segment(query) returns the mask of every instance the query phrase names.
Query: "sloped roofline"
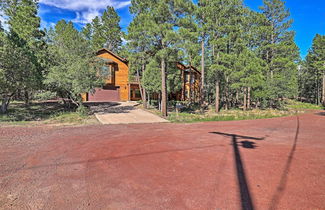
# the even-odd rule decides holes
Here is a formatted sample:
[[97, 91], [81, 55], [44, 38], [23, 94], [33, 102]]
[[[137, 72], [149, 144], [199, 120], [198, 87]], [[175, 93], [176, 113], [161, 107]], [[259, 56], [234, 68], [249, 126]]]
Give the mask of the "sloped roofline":
[[[99, 50], [95, 53], [98, 55], [102, 53], [99, 52], [104, 51], [110, 54], [122, 62], [125, 62], [123, 63], [128, 64], [128, 60], [119, 56], [106, 48], [103, 48]], [[182, 66], [186, 69], [192, 69], [196, 71], [197, 73], [201, 74], [201, 72], [195, 67], [191, 65], [187, 65], [187, 66], [180, 62], [178, 62], [176, 63]]]
[[105, 48], [103, 48], [99, 50], [95, 53], [98, 55], [102, 53], [99, 52], [104, 51], [110, 54], [122, 62], [126, 64], [128, 64], [128, 60], [119, 56], [111, 51]]
[[184, 69], [192, 69], [201, 75], [201, 72], [195, 67], [191, 65], [184, 65], [184, 64], [180, 62], [176, 63], [184, 67]]

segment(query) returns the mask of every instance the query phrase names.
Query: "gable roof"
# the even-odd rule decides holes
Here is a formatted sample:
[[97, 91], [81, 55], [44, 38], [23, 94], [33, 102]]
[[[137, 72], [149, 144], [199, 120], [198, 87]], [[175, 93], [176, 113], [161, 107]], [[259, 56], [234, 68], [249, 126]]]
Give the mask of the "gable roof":
[[111, 51], [105, 48], [103, 48], [99, 50], [95, 53], [98, 55], [102, 54], [104, 52], [108, 53], [122, 62], [126, 64], [128, 64], [128, 60], [119, 56]]
[[200, 71], [195, 67], [191, 65], [187, 66], [188, 69], [192, 69], [197, 72], [197, 73], [201, 75], [201, 71]]
[[195, 71], [196, 72], [201, 75], [201, 72], [195, 67], [191, 65], [187, 65], [187, 66], [180, 62], [177, 63], [178, 68], [182, 68], [182, 70], [186, 70], [191, 69]]

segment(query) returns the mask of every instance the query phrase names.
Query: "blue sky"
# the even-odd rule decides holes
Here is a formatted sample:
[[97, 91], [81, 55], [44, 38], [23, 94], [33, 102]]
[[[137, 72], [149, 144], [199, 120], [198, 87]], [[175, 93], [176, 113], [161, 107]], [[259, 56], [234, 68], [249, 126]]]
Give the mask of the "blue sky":
[[[80, 28], [96, 16], [101, 14], [103, 12], [107, 5], [113, 6], [117, 11], [121, 18], [121, 26], [125, 31], [132, 18], [129, 12], [130, 0], [40, 0], [40, 7], [39, 14], [42, 19], [42, 27], [48, 27], [52, 26], [59, 20], [64, 19], [73, 21], [78, 28]], [[325, 0], [287, 0], [286, 5], [289, 9], [291, 13], [291, 16], [294, 20], [292, 29], [296, 31], [296, 42], [300, 49], [302, 58], [306, 56], [311, 45], [312, 40], [316, 33], [324, 35], [325, 33]], [[252, 9], [258, 11], [258, 7], [262, 5], [262, 0], [244, 0], [245, 4]]]

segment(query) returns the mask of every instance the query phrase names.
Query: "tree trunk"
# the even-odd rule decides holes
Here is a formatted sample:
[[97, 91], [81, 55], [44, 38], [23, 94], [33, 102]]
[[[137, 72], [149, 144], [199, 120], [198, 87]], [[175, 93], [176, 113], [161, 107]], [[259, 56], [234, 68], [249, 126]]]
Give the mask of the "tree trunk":
[[182, 73], [182, 91], [181, 95], [182, 93], [181, 100], [184, 101], [185, 101], [185, 93], [186, 83], [185, 85], [186, 81], [185, 83], [186, 80], [185, 75], [185, 71], [183, 68]]
[[274, 76], [272, 75], [274, 74], [273, 69], [272, 62], [274, 55], [274, 49], [273, 44], [275, 44], [275, 36], [274, 32], [275, 34], [274, 29], [275, 27], [272, 23], [272, 31], [273, 29], [271, 36], [271, 41], [272, 45], [270, 55], [270, 76], [272, 81]]
[[226, 80], [225, 91], [225, 110], [228, 110], [229, 108], [229, 87], [228, 89], [229, 78], [230, 77], [226, 76]]
[[151, 103], [150, 93], [147, 93], [147, 95], [148, 101], [147, 99], [148, 103], [147, 104], [149, 107], [150, 109]]
[[24, 99], [25, 105], [28, 105], [29, 103], [29, 93], [27, 89], [25, 89], [24, 92]]
[[318, 73], [316, 73], [315, 82], [316, 85], [315, 96], [316, 101], [315, 101], [318, 106], [319, 104], [319, 82]]
[[321, 89], [320, 84], [320, 76], [321, 75], [317, 74], [317, 105], [320, 105], [321, 103], [321, 96], [320, 87]]
[[143, 87], [143, 100], [142, 98], [143, 102], [143, 108], [146, 109], [148, 108], [147, 97], [146, 89]]
[[162, 110], [161, 107], [161, 93], [159, 93], [158, 98], [158, 110], [161, 111]]
[[215, 109], [217, 113], [220, 111], [219, 108], [220, 104], [219, 106], [220, 102], [220, 87], [219, 80], [217, 80], [216, 83], [216, 94], [215, 105]]
[[189, 84], [190, 90], [189, 88], [190, 94], [189, 92], [190, 98], [190, 102], [193, 102], [193, 86], [192, 82], [193, 76], [192, 70], [190, 67], [190, 75]]
[[251, 107], [251, 87], [248, 87], [247, 94], [247, 109], [250, 109]]
[[[143, 104], [143, 108], [146, 109], [147, 109], [147, 105], [146, 94], [145, 88], [142, 85], [142, 83], [140, 77], [139, 71], [137, 68], [137, 78], [139, 85], [141, 97]], [[142, 71], [143, 73], [145, 69], [145, 65], [143, 64], [142, 64]]]
[[2, 99], [2, 103], [0, 108], [0, 112], [3, 114], [7, 113], [10, 101], [10, 97], [6, 96]]
[[201, 50], [202, 50], [201, 61], [201, 101], [200, 99], [201, 106], [202, 108], [205, 98], [205, 56], [204, 58], [205, 54], [205, 44], [204, 33], [202, 33]]
[[245, 86], [244, 90], [244, 94], [243, 105], [243, 110], [246, 111], [247, 109], [247, 89]]
[[235, 101], [237, 107], [239, 103], [239, 90], [237, 88], [236, 93], [236, 101], [235, 99], [236, 103]]
[[325, 105], [325, 72], [323, 73], [322, 84], [322, 103], [324, 107]]
[[168, 113], [167, 112], [167, 93], [166, 76], [166, 65], [165, 58], [162, 58], [161, 61], [161, 73], [162, 85], [161, 89], [162, 93], [161, 104], [161, 110], [163, 117], [167, 117]]

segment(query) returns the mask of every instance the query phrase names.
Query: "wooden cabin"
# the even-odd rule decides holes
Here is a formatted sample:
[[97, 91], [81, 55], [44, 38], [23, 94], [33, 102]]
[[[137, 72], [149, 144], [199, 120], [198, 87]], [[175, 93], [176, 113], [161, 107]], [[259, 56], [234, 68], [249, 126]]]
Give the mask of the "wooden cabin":
[[181, 63], [177, 63], [177, 67], [181, 72], [182, 89], [181, 89], [180, 93], [177, 94], [177, 96], [176, 100], [185, 101], [199, 102], [200, 100], [200, 90], [201, 76], [201, 72], [197, 69], [194, 66], [190, 65], [187, 66]]
[[[139, 84], [135, 78], [131, 75], [129, 75], [129, 70], [128, 61], [107, 49], [103, 48], [97, 52], [97, 57], [103, 61], [102, 72], [107, 75], [105, 83], [102, 88], [96, 88], [94, 92], [82, 94], [83, 101], [92, 102], [109, 102], [130, 101], [134, 101], [141, 100], [141, 97]], [[187, 66], [181, 63], [176, 64], [178, 70], [180, 70], [179, 74], [182, 82], [182, 86], [181, 91], [174, 93], [169, 94], [169, 99], [171, 100], [199, 102], [200, 98], [200, 87], [201, 73], [195, 67], [191, 66]], [[156, 94], [150, 98], [159, 98], [157, 94]]]
[[[200, 96], [201, 72], [193, 66], [189, 65], [185, 65], [179, 62], [174, 65], [178, 68], [174, 68], [179, 71], [179, 75], [181, 83], [181, 89], [178, 91], [171, 93], [168, 94], [168, 100], [184, 101], [199, 102], [200, 100]], [[150, 98], [155, 100], [159, 100], [159, 94], [155, 93], [155, 94], [150, 95]]]
[[129, 69], [127, 60], [117, 55], [111, 51], [107, 49], [103, 48], [97, 52], [97, 57], [103, 60], [104, 64], [102, 68], [102, 73], [104, 72], [107, 76], [104, 86], [101, 88], [96, 88], [93, 93], [88, 93], [82, 94], [83, 101], [98, 102], [107, 102], [112, 101], [116, 102], [121, 101], [125, 101], [140, 100], [141, 98], [139, 88], [139, 84], [136, 82], [129, 81]]

